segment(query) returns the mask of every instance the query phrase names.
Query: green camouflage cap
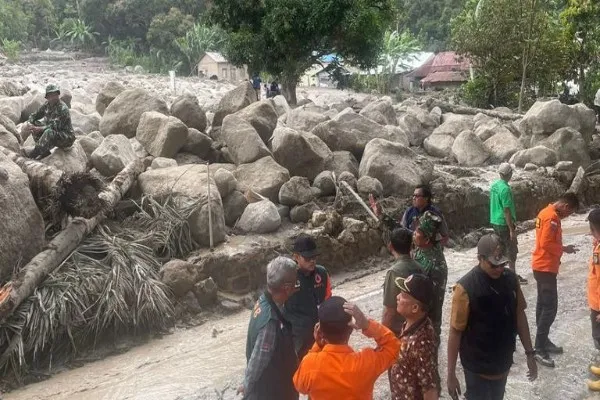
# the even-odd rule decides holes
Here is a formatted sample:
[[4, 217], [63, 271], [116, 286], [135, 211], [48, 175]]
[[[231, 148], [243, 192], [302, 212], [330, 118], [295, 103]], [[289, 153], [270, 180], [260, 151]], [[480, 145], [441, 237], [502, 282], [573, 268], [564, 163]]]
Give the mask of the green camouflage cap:
[[418, 225], [419, 224], [417, 229], [421, 230], [427, 237], [433, 240], [439, 240], [441, 236], [439, 233], [442, 223], [442, 219], [437, 215], [427, 210], [419, 219]]
[[48, 94], [55, 93], [59, 93], [60, 95], [60, 91], [57, 85], [51, 84], [50, 84], [46, 86], [46, 97]]

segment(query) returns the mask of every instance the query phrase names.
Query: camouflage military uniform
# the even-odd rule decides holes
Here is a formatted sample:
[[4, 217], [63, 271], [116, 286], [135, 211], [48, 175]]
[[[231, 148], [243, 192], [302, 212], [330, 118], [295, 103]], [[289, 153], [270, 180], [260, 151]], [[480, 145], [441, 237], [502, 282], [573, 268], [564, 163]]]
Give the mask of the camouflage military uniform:
[[[70, 112], [68, 107], [64, 102], [60, 101], [53, 105], [47, 102], [37, 111], [29, 117], [28, 122], [32, 125], [45, 128], [44, 131], [32, 135], [36, 145], [34, 152], [38, 155], [47, 155], [54, 146], [63, 148], [70, 147], [75, 140], [75, 136], [71, 121]], [[46, 93], [59, 92], [58, 88], [50, 85]]]
[[441, 218], [432, 212], [427, 211], [420, 217], [418, 229], [428, 237], [433, 244], [431, 247], [423, 248], [416, 247], [413, 258], [422, 266], [424, 272], [431, 278], [434, 283], [435, 289], [435, 294], [429, 314], [433, 324], [439, 341], [441, 331], [442, 309], [445, 295], [445, 291], [447, 280], [448, 270], [445, 258], [443, 252], [443, 248], [440, 241], [441, 237], [440, 232], [443, 222]]

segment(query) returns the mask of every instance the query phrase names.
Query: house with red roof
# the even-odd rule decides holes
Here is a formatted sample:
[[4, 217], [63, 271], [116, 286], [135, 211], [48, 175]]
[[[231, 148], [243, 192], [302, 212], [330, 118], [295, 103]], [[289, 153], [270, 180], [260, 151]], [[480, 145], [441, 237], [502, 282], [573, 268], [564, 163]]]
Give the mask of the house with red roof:
[[468, 81], [471, 75], [471, 64], [468, 58], [459, 55], [452, 51], [446, 51], [433, 55], [419, 67], [406, 75], [406, 79], [415, 83], [425, 89], [434, 89], [438, 90], [457, 87]]

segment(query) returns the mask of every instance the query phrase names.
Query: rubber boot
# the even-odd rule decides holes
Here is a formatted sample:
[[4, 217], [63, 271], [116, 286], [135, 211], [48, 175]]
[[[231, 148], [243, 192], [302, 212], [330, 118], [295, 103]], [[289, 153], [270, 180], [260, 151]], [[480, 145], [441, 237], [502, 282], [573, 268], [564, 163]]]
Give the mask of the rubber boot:
[[599, 376], [600, 376], [600, 367], [599, 367], [592, 365], [591, 367], [590, 365], [590, 370], [594, 375]]

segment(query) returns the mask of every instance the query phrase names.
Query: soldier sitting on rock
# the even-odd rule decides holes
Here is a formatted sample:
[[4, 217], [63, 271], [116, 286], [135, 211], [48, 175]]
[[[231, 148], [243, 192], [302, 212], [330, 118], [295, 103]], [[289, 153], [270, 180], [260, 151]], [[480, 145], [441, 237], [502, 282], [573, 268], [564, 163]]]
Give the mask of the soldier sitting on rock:
[[27, 129], [31, 134], [36, 144], [35, 148], [27, 155], [30, 159], [40, 159], [49, 155], [50, 151], [53, 147], [68, 148], [73, 144], [75, 137], [68, 106], [60, 100], [60, 89], [55, 85], [51, 84], [46, 87], [46, 101], [39, 110], [34, 113], [29, 117]]

